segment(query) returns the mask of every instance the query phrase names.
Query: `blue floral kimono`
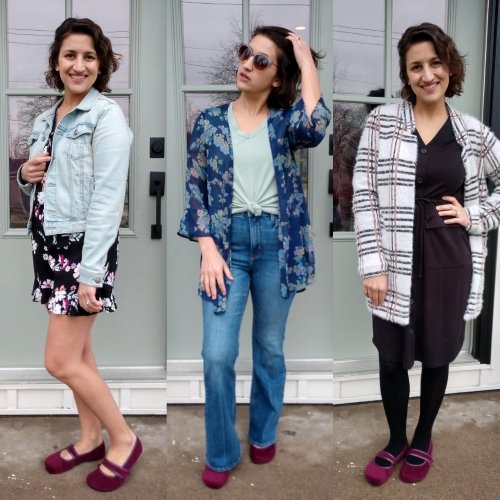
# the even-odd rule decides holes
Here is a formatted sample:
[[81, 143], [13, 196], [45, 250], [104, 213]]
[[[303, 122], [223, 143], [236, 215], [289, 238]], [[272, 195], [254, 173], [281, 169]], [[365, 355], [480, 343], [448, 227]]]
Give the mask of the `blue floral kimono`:
[[[314, 257], [309, 216], [300, 176], [294, 157], [294, 151], [300, 148], [313, 147], [319, 144], [323, 138], [330, 120], [330, 112], [321, 98], [317, 103], [309, 120], [305, 112], [303, 100], [299, 98], [294, 105], [286, 109], [270, 109], [268, 116], [268, 129], [277, 185], [279, 204], [279, 226], [278, 231], [281, 247], [280, 254], [281, 294], [285, 299], [291, 291], [301, 291], [314, 280]], [[206, 236], [211, 236], [225, 261], [231, 266], [231, 211], [233, 191], [233, 154], [228, 119], [228, 104], [208, 109], [200, 114], [194, 126], [188, 151], [185, 199], [185, 208], [178, 234], [191, 239]], [[199, 293], [203, 299], [213, 301], [216, 312], [225, 312], [227, 297], [219, 293], [216, 299], [211, 299], [200, 288]], [[230, 282], [226, 280], [226, 286], [230, 295]]]

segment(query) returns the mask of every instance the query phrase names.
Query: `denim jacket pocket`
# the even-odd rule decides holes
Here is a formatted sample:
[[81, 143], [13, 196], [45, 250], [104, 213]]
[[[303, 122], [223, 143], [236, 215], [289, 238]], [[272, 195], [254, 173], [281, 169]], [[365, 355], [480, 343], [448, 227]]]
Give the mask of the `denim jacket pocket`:
[[87, 157], [91, 155], [91, 144], [93, 129], [89, 124], [81, 123], [74, 128], [68, 131], [65, 135], [65, 141], [67, 146], [65, 149], [67, 156], [72, 159], [77, 160]]

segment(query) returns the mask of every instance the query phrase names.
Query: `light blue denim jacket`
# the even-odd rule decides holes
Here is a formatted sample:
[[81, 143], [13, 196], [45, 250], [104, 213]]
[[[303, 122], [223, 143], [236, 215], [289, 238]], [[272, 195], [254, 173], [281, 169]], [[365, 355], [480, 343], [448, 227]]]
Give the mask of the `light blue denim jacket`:
[[[132, 135], [121, 109], [115, 102], [99, 93], [95, 88], [91, 88], [80, 104], [64, 116], [56, 128], [53, 139], [51, 160], [47, 172], [44, 200], [44, 229], [46, 236], [78, 232], [85, 232], [79, 282], [96, 287], [102, 287], [107, 253], [117, 236], [122, 215], [128, 170]], [[49, 136], [59, 101], [54, 106], [37, 117], [28, 144], [30, 148], [30, 158], [42, 152]], [[21, 181], [19, 169], [18, 182], [22, 190], [30, 196], [30, 218], [27, 229], [31, 232], [31, 217], [35, 192], [34, 185]]]

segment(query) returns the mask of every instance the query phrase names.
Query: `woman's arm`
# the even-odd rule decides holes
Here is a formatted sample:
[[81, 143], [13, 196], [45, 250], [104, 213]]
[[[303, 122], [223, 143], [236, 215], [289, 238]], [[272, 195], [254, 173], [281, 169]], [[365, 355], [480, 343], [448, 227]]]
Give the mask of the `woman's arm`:
[[105, 262], [107, 257], [107, 252], [116, 239], [121, 220], [129, 165], [130, 147], [132, 137], [121, 109], [115, 104], [111, 104], [103, 113], [94, 129], [92, 141], [92, 150], [94, 177], [94, 188], [86, 218], [85, 238], [83, 248], [79, 282], [96, 287], [101, 287], [103, 283]]
[[469, 233], [478, 235], [497, 228], [500, 224], [500, 141], [489, 128], [481, 124], [481, 137], [474, 140], [477, 147], [481, 150], [475, 155], [478, 161], [482, 161], [483, 173], [492, 183], [494, 188], [490, 195], [482, 202], [478, 205], [465, 207], [466, 214], [469, 222], [467, 229]]
[[287, 38], [292, 42], [295, 57], [301, 73], [301, 96], [304, 102], [304, 106], [306, 115], [310, 120], [313, 111], [321, 96], [321, 92], [317, 69], [314, 62], [309, 45], [299, 36], [291, 32]]
[[211, 227], [208, 206], [208, 195], [206, 170], [207, 164], [206, 144], [207, 136], [205, 129], [207, 119], [202, 112], [198, 118], [193, 129], [189, 147], [186, 171], [185, 210], [180, 224], [179, 235], [198, 241], [201, 254], [200, 277], [200, 288], [212, 299], [217, 299], [217, 287], [222, 294], [226, 295], [224, 276], [232, 281], [233, 277], [227, 264], [220, 253], [211, 234]]
[[379, 120], [380, 108], [376, 108], [369, 116], [361, 137], [355, 162], [353, 177], [353, 212], [355, 219], [355, 228], [359, 265], [359, 273], [364, 278], [381, 275], [387, 273], [387, 264], [383, 255], [380, 216], [379, 198], [377, 180], [377, 170], [379, 135]]
[[194, 125], [188, 150], [185, 183], [185, 207], [183, 215], [181, 219], [178, 234], [180, 236], [195, 240], [199, 237], [211, 237], [210, 224], [210, 219], [208, 211], [208, 199], [206, 169], [207, 163], [205, 141], [206, 137], [205, 130], [205, 122], [204, 113], [201, 113]]

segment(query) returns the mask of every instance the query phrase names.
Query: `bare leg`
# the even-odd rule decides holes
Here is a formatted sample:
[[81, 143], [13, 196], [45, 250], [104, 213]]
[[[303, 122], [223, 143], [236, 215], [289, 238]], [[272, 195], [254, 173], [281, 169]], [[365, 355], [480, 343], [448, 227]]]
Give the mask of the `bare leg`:
[[[86, 346], [90, 347], [90, 333], [95, 317], [82, 316], [74, 317], [50, 314], [45, 351], [45, 367], [56, 378], [69, 386], [79, 401], [84, 403], [84, 413], [87, 417], [90, 411], [106, 429], [110, 438], [111, 446], [106, 456], [109, 460], [118, 464], [123, 464], [128, 457], [135, 441], [135, 435], [128, 426], [111, 394], [109, 388], [94, 367], [88, 364], [89, 354], [84, 360], [84, 354]], [[89, 421], [85, 420], [86, 424], [94, 425]]]
[[[78, 411], [80, 426], [80, 440], [74, 444], [74, 446], [78, 454], [86, 453], [99, 446], [102, 441], [101, 423], [91, 410], [78, 395], [77, 393], [73, 392], [74, 397]], [[97, 367], [91, 346], [91, 336], [89, 335], [85, 344], [82, 358], [85, 363], [96, 372], [98, 372]], [[62, 450], [61, 456], [66, 459], [70, 459], [71, 455], [66, 450]]]

